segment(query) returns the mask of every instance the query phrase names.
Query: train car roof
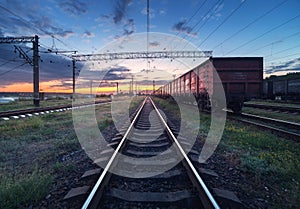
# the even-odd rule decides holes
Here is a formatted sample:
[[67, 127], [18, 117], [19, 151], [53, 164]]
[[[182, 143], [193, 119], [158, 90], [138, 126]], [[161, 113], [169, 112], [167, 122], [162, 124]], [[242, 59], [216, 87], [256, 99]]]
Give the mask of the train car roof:
[[215, 59], [225, 59], [238, 60], [253, 59], [263, 59], [263, 57], [211, 57], [210, 59], [214, 60]]

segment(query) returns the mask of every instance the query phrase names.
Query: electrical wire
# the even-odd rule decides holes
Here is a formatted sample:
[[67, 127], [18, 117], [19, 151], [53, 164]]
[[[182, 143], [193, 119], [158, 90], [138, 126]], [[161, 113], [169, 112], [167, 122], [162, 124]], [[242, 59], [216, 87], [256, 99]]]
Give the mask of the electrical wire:
[[[203, 1], [203, 2], [193, 14], [186, 22], [184, 22], [183, 26], [188, 24], [199, 12], [200, 10], [204, 5], [207, 1], [208, 0]], [[168, 45], [169, 45], [173, 44], [171, 43], [174, 42], [176, 36], [178, 36], [181, 32], [182, 31], [178, 31], [175, 35], [175, 37], [171, 40], [170, 41]], [[194, 28], [190, 29], [193, 30], [193, 29]]]
[[202, 27], [206, 24], [211, 16], [211, 15], [208, 16], [209, 13], [213, 13], [223, 4], [224, 0], [220, 0], [214, 5], [213, 5], [203, 17], [203, 18], [202, 18], [193, 26], [192, 30], [196, 28], [201, 21], [203, 21], [203, 20], [205, 17], [205, 20], [203, 24], [197, 29], [198, 30], [194, 32], [197, 33], [198, 33]]
[[[197, 29], [198, 30], [193, 33], [197, 34], [200, 30], [208, 21], [211, 16], [211, 15], [208, 14], [213, 13], [218, 9], [216, 8], [218, 8], [223, 4], [224, 0], [220, 0], [218, 1], [213, 5], [210, 8], [200, 20], [191, 28], [191, 32], [204, 20], [203, 24]], [[186, 47], [188, 43], [187, 43], [183, 46], [182, 50], [184, 50]], [[187, 35], [186, 33], [183, 38], [184, 40], [187, 36]], [[175, 49], [178, 45], [173, 48]]]
[[274, 55], [279, 54], [283, 52], [289, 51], [296, 48], [300, 47], [300, 45], [296, 45], [298, 46], [295, 46], [282, 50], [276, 52], [271, 54], [271, 55], [264, 56], [266, 57], [264, 58], [268, 57], [272, 57]]
[[0, 76], [2, 76], [14, 70], [15, 70], [20, 67], [28, 63], [26, 62], [22, 64], [12, 68], [12, 69], [6, 71], [2, 73], [0, 73]]
[[9, 60], [5, 62], [0, 65], [0, 67], [1, 67], [13, 61], [11, 60]]
[[[224, 0], [220, 0], [215, 4], [213, 5], [203, 17], [204, 18], [202, 18], [192, 27], [191, 31], [193, 31], [201, 21], [205, 18], [205, 19], [204, 23], [193, 33], [197, 34], [202, 27], [206, 24], [211, 16], [210, 14], [209, 16], [209, 13], [213, 13], [223, 4]], [[188, 41], [183, 47], [181, 50], [184, 50], [188, 44]], [[187, 36], [187, 35], [186, 33], [185, 36], [183, 38], [184, 40]], [[174, 47], [175, 48], [178, 46]]]
[[289, 57], [295, 56], [296, 55], [300, 55], [300, 53], [293, 53], [295, 54], [290, 54], [285, 56], [270, 60], [271, 61], [264, 62], [267, 63], [274, 62], [274, 61], [283, 59]]
[[239, 10], [246, 1], [247, 0], [242, 1], [229, 15], [215, 28], [197, 47], [198, 48], [212, 35], [228, 20], [235, 12]]
[[226, 53], [229, 54], [249, 44], [266, 35], [281, 27], [294, 20], [300, 17], [300, 14], [299, 14], [294, 17], [282, 23], [281, 24], [274, 27], [260, 35], [250, 40], [243, 44], [242, 44], [239, 46], [228, 52]]
[[260, 47], [250, 51], [246, 52], [247, 54], [258, 51], [269, 46], [273, 45], [277, 43], [283, 42], [285, 40], [297, 35], [300, 35], [300, 32], [295, 32], [297, 33], [294, 33], [285, 37], [282, 38], [278, 40], [273, 42]]
[[68, 46], [68, 45], [58, 38], [54, 36], [54, 34], [47, 31], [41, 28], [36, 29], [38, 28], [35, 27], [37, 26], [32, 23], [26, 20], [20, 16], [3, 6], [1, 5], [0, 4], [0, 8], [4, 10], [12, 15], [14, 15], [16, 17], [22, 22], [33, 30], [37, 32], [41, 32], [40, 31], [47, 35], [51, 36], [52, 37], [56, 40], [63, 44], [66, 47], [70, 49], [72, 48]]
[[264, 17], [272, 12], [276, 9], [278, 8], [288, 1], [289, 0], [285, 0], [281, 2], [266, 12], [255, 19], [249, 23], [247, 25], [236, 32], [229, 37], [227, 38], [219, 44], [214, 47], [213, 46], [213, 50], [218, 47], [220, 46], [237, 35], [243, 31], [248, 28], [255, 23], [260, 20]]
[[[208, 0], [203, 1], [202, 3], [197, 9], [185, 23], [184, 21], [184, 25], [186, 25], [199, 13], [201, 9], [207, 1]], [[167, 46], [172, 44], [176, 38], [181, 32], [182, 31], [178, 31], [175, 36], [175, 37], [172, 38], [167, 45]], [[221, 1], [223, 0], [219, 0], [212, 8], [217, 6], [220, 1]], [[171, 49], [173, 50], [179, 45], [176, 45], [176, 46]], [[148, 63], [147, 61], [147, 67], [149, 63], [149, 65], [150, 65], [149, 61]], [[210, 11], [210, 10], [206, 13], [208, 14]], [[158, 61], [160, 62], [156, 64], [158, 64], [162, 61]], [[194, 27], [198, 25], [196, 23], [196, 25]], [[186, 33], [185, 36], [183, 37], [186, 37]], [[191, 30], [193, 30], [192, 28]]]

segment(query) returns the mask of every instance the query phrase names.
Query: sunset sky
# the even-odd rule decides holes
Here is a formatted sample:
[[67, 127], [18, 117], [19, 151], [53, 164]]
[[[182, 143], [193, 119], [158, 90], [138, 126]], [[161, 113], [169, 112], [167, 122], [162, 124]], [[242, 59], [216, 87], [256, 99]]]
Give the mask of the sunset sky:
[[[149, 50], [157, 51], [170, 50], [193, 50], [212, 51], [214, 57], [227, 56], [264, 56], [264, 76], [300, 71], [300, 0], [275, 0], [271, 1], [247, 0], [150, 0], [150, 23]], [[47, 0], [43, 1], [33, 0], [0, 0], [0, 37], [13, 36], [13, 37], [38, 35], [40, 44], [39, 50], [40, 80], [40, 91], [49, 92], [72, 92], [72, 60], [62, 54], [48, 53], [48, 49], [55, 51], [67, 50], [72, 51], [76, 50], [78, 54], [90, 54], [112, 52], [145, 51], [147, 47], [146, 34], [147, 29], [146, 0], [86, 0]], [[131, 88], [141, 90], [147, 88], [152, 90], [152, 81], [156, 80], [156, 86], [161, 85], [206, 60], [200, 59], [195, 60], [187, 59], [179, 60], [161, 59], [159, 60], [133, 60], [117, 60], [106, 62], [76, 62], [77, 71], [81, 70], [78, 79], [78, 88], [89, 92], [92, 84], [92, 92], [97, 91], [98, 85], [102, 86], [102, 91], [116, 91], [116, 82], [119, 82], [119, 90], [126, 92]], [[0, 92], [18, 91], [32, 91], [32, 67], [15, 53], [13, 44], [0, 44]], [[32, 56], [31, 44], [18, 44], [31, 58]], [[85, 70], [90, 72], [86, 74], [81, 73]], [[129, 87], [133, 79], [134, 86]]]

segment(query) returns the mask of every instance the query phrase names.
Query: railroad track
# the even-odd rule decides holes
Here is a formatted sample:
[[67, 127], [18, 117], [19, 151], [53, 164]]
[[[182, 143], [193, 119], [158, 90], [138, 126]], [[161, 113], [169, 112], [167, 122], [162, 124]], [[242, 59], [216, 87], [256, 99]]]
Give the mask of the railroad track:
[[22, 109], [18, 110], [6, 111], [0, 112], [0, 119], [4, 120], [17, 119], [41, 115], [57, 112], [61, 112], [65, 111], [70, 110], [73, 108], [83, 108], [92, 105], [96, 105], [106, 103], [109, 101], [98, 101], [93, 104], [84, 104], [73, 107], [72, 104], [68, 105], [51, 106], [39, 108], [34, 108]]
[[295, 113], [300, 114], [300, 107], [284, 106], [267, 105], [263, 104], [244, 104], [244, 107], [249, 107], [263, 109], [275, 111], [286, 112], [291, 113]]
[[299, 132], [300, 128], [300, 124], [298, 123], [291, 122], [277, 119], [260, 116], [251, 114], [243, 113], [237, 116], [232, 113], [232, 112], [228, 111], [229, 115], [234, 119], [240, 121], [244, 123], [253, 125], [266, 129], [270, 130], [280, 135], [288, 136], [290, 140], [291, 139], [299, 142], [300, 138], [300, 134]]
[[[254, 125], [261, 128], [270, 130], [278, 134], [283, 136], [287, 136], [291, 139], [298, 142], [300, 141], [300, 134], [299, 132], [300, 128], [300, 124], [298, 123], [271, 118], [266, 117], [252, 114], [245, 113], [237, 114], [230, 110], [225, 110], [227, 111], [227, 115], [232, 119], [240, 121], [244, 123]], [[292, 108], [291, 106], [291, 112], [297, 112], [297, 108]], [[208, 111], [201, 111], [204, 113], [210, 114], [210, 112]], [[283, 110], [287, 111], [286, 107], [284, 107], [280, 110], [283, 111]], [[258, 105], [260, 109], [260, 107], [262, 105]], [[263, 107], [266, 108], [270, 106], [268, 106]], [[275, 109], [278, 106], [274, 106]], [[248, 103], [247, 105], [244, 106], [248, 106]], [[190, 105], [192, 104], [187, 104]]]
[[[124, 133], [115, 138], [110, 144], [111, 151], [103, 151], [106, 153], [111, 152], [107, 163], [100, 176], [91, 190], [82, 207], [83, 209], [90, 208], [194, 208], [219, 208], [219, 206], [185, 152], [185, 146], [183, 141], [179, 142], [176, 137], [177, 133], [174, 127], [170, 127], [156, 107], [151, 98], [147, 97], [137, 111], [130, 124], [128, 129], [124, 130]], [[122, 159], [121, 154], [131, 157], [133, 160]], [[117, 174], [113, 170], [122, 170], [123, 175]], [[153, 157], [160, 155], [159, 160], [153, 160]], [[66, 194], [66, 198], [73, 195]]]

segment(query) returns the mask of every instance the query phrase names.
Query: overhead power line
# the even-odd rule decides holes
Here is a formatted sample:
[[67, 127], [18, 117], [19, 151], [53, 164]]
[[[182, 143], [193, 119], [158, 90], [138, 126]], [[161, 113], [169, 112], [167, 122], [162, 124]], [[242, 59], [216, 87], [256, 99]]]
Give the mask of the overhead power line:
[[16, 17], [22, 22], [34, 31], [36, 31], [38, 33], [43, 32], [43, 33], [52, 37], [56, 40], [58, 41], [66, 47], [70, 49], [71, 47], [68, 46], [68, 45], [58, 38], [54, 36], [54, 34], [49, 32], [42, 28], [38, 28], [32, 23], [26, 20], [17, 14], [13, 12], [5, 7], [1, 5], [0, 4], [0, 8], [12, 15]]
[[275, 61], [278, 60], [283, 59], [288, 57], [297, 56], [295, 55], [300, 55], [300, 53], [293, 53], [295, 54], [290, 54], [282, 57], [276, 58], [266, 62], [266, 63], [270, 63]]
[[0, 65], [0, 67], [1, 67], [11, 62], [15, 61], [18, 56], [13, 57], [15, 58], [9, 60], [1, 58], [1, 59], [6, 60], [5, 62]]
[[193, 26], [192, 30], [194, 30], [203, 19], [205, 18], [205, 20], [203, 24], [197, 29], [198, 30], [194, 32], [197, 33], [198, 33], [202, 27], [206, 24], [211, 16], [208, 16], [209, 13], [214, 13], [218, 7], [222, 5], [224, 1], [225, 0], [219, 0], [218, 2], [211, 7], [203, 17], [204, 18], [202, 18]]
[[242, 1], [229, 15], [215, 28], [199, 45], [198, 44], [198, 48], [212, 35], [228, 20], [237, 10], [239, 10], [246, 1], [247, 0]]
[[273, 45], [277, 43], [283, 42], [285, 40], [297, 35], [300, 35], [300, 32], [295, 32], [297, 33], [294, 33], [285, 37], [282, 38], [276, 41], [274, 41], [265, 45], [250, 51], [246, 52], [246, 53], [250, 54], [249, 53], [255, 52], [269, 46]]
[[204, 5], [207, 1], [208, 0], [203, 1], [202, 3], [190, 18], [187, 20], [186, 24], [187, 24], [198, 14], [200, 10]]
[[33, 66], [33, 61], [31, 59], [21, 47], [14, 45], [16, 51], [18, 51], [21, 58], [25, 59], [27, 62], [28, 63], [32, 66]]
[[242, 44], [239, 46], [228, 52], [226, 53], [228, 54], [233, 52], [249, 44], [266, 35], [281, 27], [294, 20], [300, 17], [300, 14], [299, 14], [294, 17], [284, 22], [279, 25], [276, 26], [260, 35], [255, 38], [252, 39], [243, 44]]
[[255, 23], [260, 20], [264, 17], [269, 14], [273, 11], [281, 6], [286, 2], [289, 0], [285, 0], [281, 2], [266, 12], [249, 23], [247, 25], [236, 32], [229, 37], [227, 38], [219, 44], [212, 48], [214, 49], [220, 46], [237, 35], [243, 31], [248, 28]]
[[2, 73], [0, 73], [0, 76], [2, 76], [12, 71], [17, 69], [18, 68], [28, 63], [26, 62], [22, 64], [14, 67], [13, 68]]
[[270, 55], [265, 56], [265, 58], [268, 57], [270, 57], [274, 55], [279, 54], [283, 52], [289, 51], [296, 48], [300, 47], [300, 45], [296, 45], [298, 46], [295, 46], [282, 50], [276, 52]]
[[[204, 20], [203, 24], [197, 29], [198, 30], [193, 33], [197, 34], [200, 30], [208, 21], [211, 15], [209, 16], [208, 17], [209, 13], [214, 13], [219, 6], [225, 1], [223, 0], [218, 0], [218, 2], [217, 2], [213, 5], [212, 6], [203, 16], [198, 22], [197, 20], [197, 22], [191, 29], [190, 33]], [[182, 50], [184, 50], [186, 47], [188, 43], [187, 43], [183, 46]], [[186, 33], [183, 38], [184, 40], [187, 36], [187, 35]], [[174, 48], [175, 49], [177, 46], [174, 47]]]
[[[203, 1], [203, 2], [193, 14], [183, 25], [188, 25], [189, 22], [198, 14], [200, 10], [204, 5], [207, 1], [208, 0]], [[171, 45], [172, 43], [175, 39], [175, 37], [171, 40], [170, 41], [168, 45]], [[178, 36], [181, 32], [182, 31], [178, 31], [175, 36]], [[194, 28], [190, 29], [193, 30], [193, 29]]]

